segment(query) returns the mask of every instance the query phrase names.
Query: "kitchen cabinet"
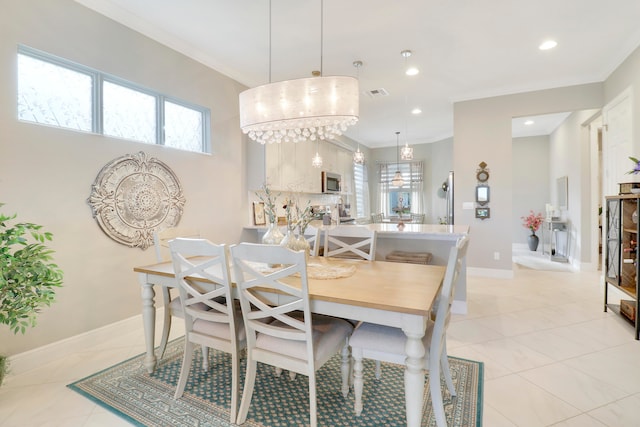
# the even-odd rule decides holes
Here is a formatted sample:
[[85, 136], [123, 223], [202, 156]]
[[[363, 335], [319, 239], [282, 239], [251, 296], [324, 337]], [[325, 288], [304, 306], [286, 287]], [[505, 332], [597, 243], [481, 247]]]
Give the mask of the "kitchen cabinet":
[[[321, 171], [327, 171], [341, 174], [343, 182], [343, 192], [351, 193], [353, 175], [352, 166], [352, 152], [327, 141], [314, 142], [310, 141], [305, 142], [293, 143], [284, 142], [279, 144], [266, 144], [265, 149], [265, 178], [273, 190], [280, 191], [290, 191], [306, 193], [321, 193]], [[314, 168], [311, 163], [317, 150], [324, 161], [321, 168]]]
[[[640, 195], [631, 194], [606, 197], [605, 265], [604, 312], [610, 309], [617, 313], [622, 313], [621, 304], [627, 308], [631, 308], [632, 315], [625, 314], [624, 318], [628, 320], [634, 325], [635, 331], [634, 337], [637, 341], [640, 337], [640, 325], [638, 321], [638, 286], [639, 268], [637, 243], [640, 232], [638, 217], [640, 210]], [[621, 292], [624, 296], [620, 302], [610, 302], [610, 287], [614, 288]], [[623, 312], [629, 313], [628, 309]]]

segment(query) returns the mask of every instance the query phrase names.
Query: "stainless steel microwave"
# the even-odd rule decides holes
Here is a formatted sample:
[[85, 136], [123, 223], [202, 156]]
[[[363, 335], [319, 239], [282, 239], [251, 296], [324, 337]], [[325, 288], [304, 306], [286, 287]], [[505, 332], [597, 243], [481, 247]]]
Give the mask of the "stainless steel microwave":
[[322, 193], [339, 193], [341, 190], [341, 175], [334, 173], [323, 171], [322, 174]]

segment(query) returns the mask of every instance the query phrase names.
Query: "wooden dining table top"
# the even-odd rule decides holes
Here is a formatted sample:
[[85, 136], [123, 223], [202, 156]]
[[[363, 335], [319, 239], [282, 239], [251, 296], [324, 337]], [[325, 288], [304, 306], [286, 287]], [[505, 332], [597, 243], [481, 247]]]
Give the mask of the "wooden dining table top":
[[[309, 263], [324, 265], [327, 269], [345, 267], [355, 265], [355, 272], [347, 277], [329, 278], [309, 278], [308, 282], [310, 299], [416, 315], [428, 316], [432, 304], [435, 300], [443, 279], [445, 270], [444, 266], [375, 261], [354, 260], [325, 257], [311, 257]], [[174, 277], [173, 264], [169, 261], [134, 268], [134, 272], [165, 277]]]

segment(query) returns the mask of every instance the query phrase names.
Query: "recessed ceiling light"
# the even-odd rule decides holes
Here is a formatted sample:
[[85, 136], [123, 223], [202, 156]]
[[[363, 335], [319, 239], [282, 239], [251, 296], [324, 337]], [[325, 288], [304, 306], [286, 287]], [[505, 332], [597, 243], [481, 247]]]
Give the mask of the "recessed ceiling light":
[[405, 72], [406, 75], [409, 76], [414, 76], [418, 74], [419, 74], [419, 69], [415, 67], [409, 67]]
[[553, 40], [546, 40], [548, 41], [544, 41], [539, 47], [540, 50], [548, 50], [556, 47], [557, 46], [557, 42]]
[[534, 123], [534, 121], [532, 120], [528, 120], [523, 123], [528, 126], [530, 125], [533, 125]]
[[422, 111], [419, 107], [415, 107], [417, 108], [412, 109], [411, 113], [415, 115], [421, 114], [422, 112]]

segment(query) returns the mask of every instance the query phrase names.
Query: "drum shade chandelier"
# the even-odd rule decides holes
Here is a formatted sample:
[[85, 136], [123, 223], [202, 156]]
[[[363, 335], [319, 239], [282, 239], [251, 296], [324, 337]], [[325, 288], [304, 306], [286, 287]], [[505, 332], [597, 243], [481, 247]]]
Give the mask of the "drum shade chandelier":
[[320, 71], [313, 72], [313, 77], [271, 83], [271, 3], [270, 1], [269, 21], [269, 83], [244, 91], [239, 95], [240, 125], [243, 132], [253, 140], [262, 144], [287, 141], [297, 142], [332, 139], [346, 131], [347, 127], [357, 123], [359, 111], [359, 87], [357, 78], [346, 76], [323, 76], [323, 0], [321, 0], [321, 26]]

